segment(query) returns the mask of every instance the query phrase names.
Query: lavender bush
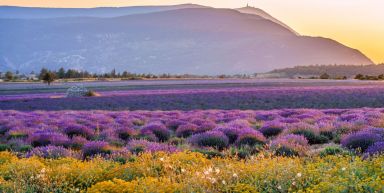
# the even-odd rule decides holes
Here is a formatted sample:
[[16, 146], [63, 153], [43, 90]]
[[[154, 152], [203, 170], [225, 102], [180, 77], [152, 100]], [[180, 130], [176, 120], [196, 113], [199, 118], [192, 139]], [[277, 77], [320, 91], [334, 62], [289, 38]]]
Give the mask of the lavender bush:
[[83, 156], [84, 158], [91, 157], [97, 155], [106, 155], [111, 153], [112, 151], [108, 143], [103, 141], [94, 141], [84, 144], [84, 145], [82, 149]]
[[301, 135], [289, 134], [284, 136], [283, 136], [276, 139], [272, 141], [270, 145], [270, 149], [274, 151], [277, 155], [289, 156], [293, 156], [304, 155], [306, 152], [309, 146], [308, 144], [308, 140], [303, 136]]
[[141, 134], [144, 135], [150, 136], [154, 135], [160, 142], [164, 142], [168, 140], [170, 137], [170, 131], [163, 125], [159, 123], [153, 123], [145, 126], [141, 129]]
[[63, 147], [59, 146], [52, 146], [48, 145], [50, 146], [38, 147], [34, 148], [29, 152], [26, 155], [26, 157], [29, 157], [36, 156], [51, 159], [57, 159], [66, 157], [70, 157], [72, 155], [71, 151]]
[[239, 146], [250, 145], [248, 146], [263, 145], [266, 143], [266, 139], [263, 135], [263, 134], [251, 128], [244, 128], [246, 129], [242, 129], [238, 136], [237, 141], [236, 139], [236, 144]]
[[131, 140], [127, 145], [127, 149], [131, 152], [137, 154], [144, 152], [156, 152], [161, 151], [171, 153], [178, 151], [178, 149], [174, 146], [161, 143], [154, 142], [150, 142], [145, 140]]
[[177, 128], [176, 132], [176, 136], [179, 137], [184, 137], [184, 138], [188, 137], [193, 134], [198, 130], [198, 126], [194, 124], [183, 124], [185, 125], [181, 125]]
[[227, 136], [223, 133], [218, 131], [208, 131], [208, 132], [197, 134], [194, 135], [189, 138], [189, 142], [194, 145], [200, 147], [210, 147], [215, 148], [221, 150], [225, 148], [229, 145], [229, 140]]
[[276, 136], [282, 132], [282, 131], [286, 129], [286, 126], [283, 124], [279, 122], [268, 122], [262, 127], [258, 130], [266, 137], [271, 137]]
[[[172, 152], [176, 145], [179, 149], [205, 151], [209, 152], [213, 151], [221, 155], [231, 149], [235, 149], [239, 153], [245, 155], [244, 151], [251, 151], [251, 146], [268, 149], [268, 143], [271, 149], [279, 154], [304, 155], [309, 146], [316, 152], [323, 145], [315, 145], [321, 143], [335, 143], [343, 148], [353, 151], [366, 151], [375, 143], [384, 141], [384, 129], [380, 127], [383, 123], [384, 109], [365, 109], [324, 110], [302, 109], [288, 109], [263, 111], [219, 110], [173, 111], [38, 111], [28, 112], [0, 110], [0, 128], [4, 128], [5, 133], [0, 134], [0, 141], [4, 150], [13, 151], [23, 156], [34, 147], [55, 146], [62, 147], [79, 154], [84, 151], [85, 156], [92, 156], [97, 153], [107, 157], [112, 151], [128, 150], [120, 152], [140, 152], [140, 146], [143, 151], [163, 151]], [[309, 145], [298, 143], [303, 138], [309, 141]], [[256, 148], [254, 152], [258, 152], [258, 148]]]
[[380, 135], [367, 131], [362, 131], [360, 132], [352, 133], [345, 136], [343, 138], [341, 141], [342, 146], [346, 148], [363, 152], [369, 147], [375, 143], [380, 141], [381, 139]]
[[370, 156], [384, 154], [384, 141], [380, 141], [382, 142], [377, 142], [370, 146], [366, 149], [365, 154], [366, 156]]
[[30, 136], [29, 140], [32, 146], [36, 147], [43, 146], [51, 145], [62, 146], [67, 146], [69, 141], [68, 137], [62, 134], [52, 131], [37, 131]]

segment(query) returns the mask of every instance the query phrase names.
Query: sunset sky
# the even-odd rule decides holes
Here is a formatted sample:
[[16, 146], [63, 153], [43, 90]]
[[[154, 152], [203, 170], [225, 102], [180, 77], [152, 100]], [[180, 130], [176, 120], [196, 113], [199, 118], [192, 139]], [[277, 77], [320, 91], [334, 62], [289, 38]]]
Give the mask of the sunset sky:
[[175, 4], [192, 3], [210, 6], [220, 8], [236, 8], [245, 6], [248, 2], [251, 5], [262, 9], [284, 22], [301, 34], [305, 35], [329, 37], [338, 41], [346, 45], [360, 50], [374, 61], [378, 63], [384, 62], [384, 0], [140, 0], [44, 0], [0, 0], [0, 5], [34, 6], [35, 7], [77, 7], [122, 6], [145, 5], [168, 5]]

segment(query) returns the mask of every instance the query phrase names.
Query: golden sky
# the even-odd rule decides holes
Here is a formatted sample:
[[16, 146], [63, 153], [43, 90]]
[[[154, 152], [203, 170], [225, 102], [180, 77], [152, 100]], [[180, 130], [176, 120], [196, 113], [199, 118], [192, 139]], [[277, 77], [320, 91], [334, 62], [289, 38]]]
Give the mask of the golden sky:
[[188, 3], [192, 3], [210, 6], [220, 8], [236, 8], [245, 6], [248, 3], [253, 6], [263, 9], [275, 17], [287, 24], [301, 34], [306, 35], [328, 37], [336, 40], [346, 45], [360, 50], [374, 61], [378, 63], [384, 62], [384, 0], [0, 0], [0, 5], [12, 5], [42, 7], [78, 7], [121, 6], [144, 5], [166, 5]]

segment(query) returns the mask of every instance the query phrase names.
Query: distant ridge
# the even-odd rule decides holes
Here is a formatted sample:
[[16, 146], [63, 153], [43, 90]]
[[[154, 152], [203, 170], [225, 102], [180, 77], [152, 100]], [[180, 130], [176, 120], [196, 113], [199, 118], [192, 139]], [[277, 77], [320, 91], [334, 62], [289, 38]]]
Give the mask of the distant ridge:
[[142, 14], [156, 12], [166, 11], [179, 9], [194, 8], [207, 8], [209, 7], [193, 4], [180, 4], [182, 5], [146, 6], [118, 7], [108, 7], [86, 8], [53, 8], [31, 7], [5, 6], [0, 6], [0, 18], [26, 19], [38, 19], [49, 18], [72, 17], [117, 17], [127, 15]]
[[349, 78], [353, 78], [358, 74], [373, 76], [377, 76], [383, 74], [384, 74], [384, 64], [379, 64], [377, 65], [374, 64], [370, 65], [318, 65], [302, 66], [298, 66], [290, 68], [277, 69], [270, 72], [267, 74], [273, 74], [282, 78], [306, 77], [315, 76], [319, 76], [324, 73], [326, 73], [332, 77], [340, 77], [345, 76]]
[[[203, 7], [188, 4], [175, 6], [110, 8], [76, 9], [76, 13], [69, 12], [73, 9], [53, 9], [45, 8], [40, 12], [41, 8], [25, 8], [11, 9], [0, 6], [0, 71], [15, 70], [22, 72], [38, 71], [43, 67], [54, 69], [62, 67], [101, 73], [115, 69], [119, 71], [127, 70], [136, 73], [161, 73], [211, 75], [267, 72], [274, 69], [291, 67], [299, 65], [324, 64], [348, 64], [359, 65], [372, 64], [371, 60], [359, 51], [348, 47], [330, 39], [318, 37], [301, 36], [284, 24], [258, 9], [251, 14], [231, 9], [219, 9]], [[21, 13], [18, 9], [29, 10]], [[13, 15], [13, 18], [1, 18]], [[116, 9], [121, 11], [110, 11]], [[61, 16], [65, 13], [66, 17]]]
[[264, 18], [272, 21], [286, 28], [297, 35], [299, 35], [299, 33], [298, 33], [287, 25], [275, 18], [266, 12], [261, 9], [253, 7], [247, 6], [246, 7], [235, 9], [242, 13], [248, 14], [252, 14], [260, 16]]

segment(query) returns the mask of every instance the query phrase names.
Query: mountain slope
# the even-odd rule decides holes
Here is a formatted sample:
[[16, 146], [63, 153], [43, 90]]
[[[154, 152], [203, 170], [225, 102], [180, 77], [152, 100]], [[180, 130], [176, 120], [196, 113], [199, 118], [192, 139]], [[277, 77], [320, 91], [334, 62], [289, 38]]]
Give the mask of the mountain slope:
[[249, 6], [245, 7], [236, 9], [238, 11], [242, 13], [248, 14], [252, 14], [257, 15], [264, 18], [274, 22], [286, 28], [297, 35], [299, 35], [299, 33], [298, 33], [292, 29], [287, 25], [275, 18], [263, 10], [259, 9], [260, 8], [250, 7]]
[[198, 5], [192, 4], [180, 4], [182, 5], [162, 6], [144, 6], [122, 7], [111, 7], [89, 8], [41, 8], [27, 7], [5, 6], [0, 6], [0, 18], [25, 19], [39, 19], [48, 18], [71, 17], [115, 17], [128, 15], [141, 14], [173, 10], [191, 8], [205, 8], [205, 6]]
[[83, 69], [94, 72], [105, 72], [115, 68], [119, 71], [124, 70], [141, 73], [181, 73], [204, 74], [226, 74], [264, 72], [279, 68], [313, 64], [368, 64], [372, 63], [368, 58], [358, 51], [347, 47], [335, 41], [329, 39], [298, 36], [292, 31], [281, 25], [257, 15], [241, 13], [235, 10], [206, 8], [192, 8], [167, 11], [110, 18], [92, 18], [88, 17], [37, 19], [0, 19], [0, 26], [5, 26], [0, 32], [0, 72], [9, 69], [27, 72], [34, 70], [38, 70], [42, 67], [57, 68], [61, 67]]

